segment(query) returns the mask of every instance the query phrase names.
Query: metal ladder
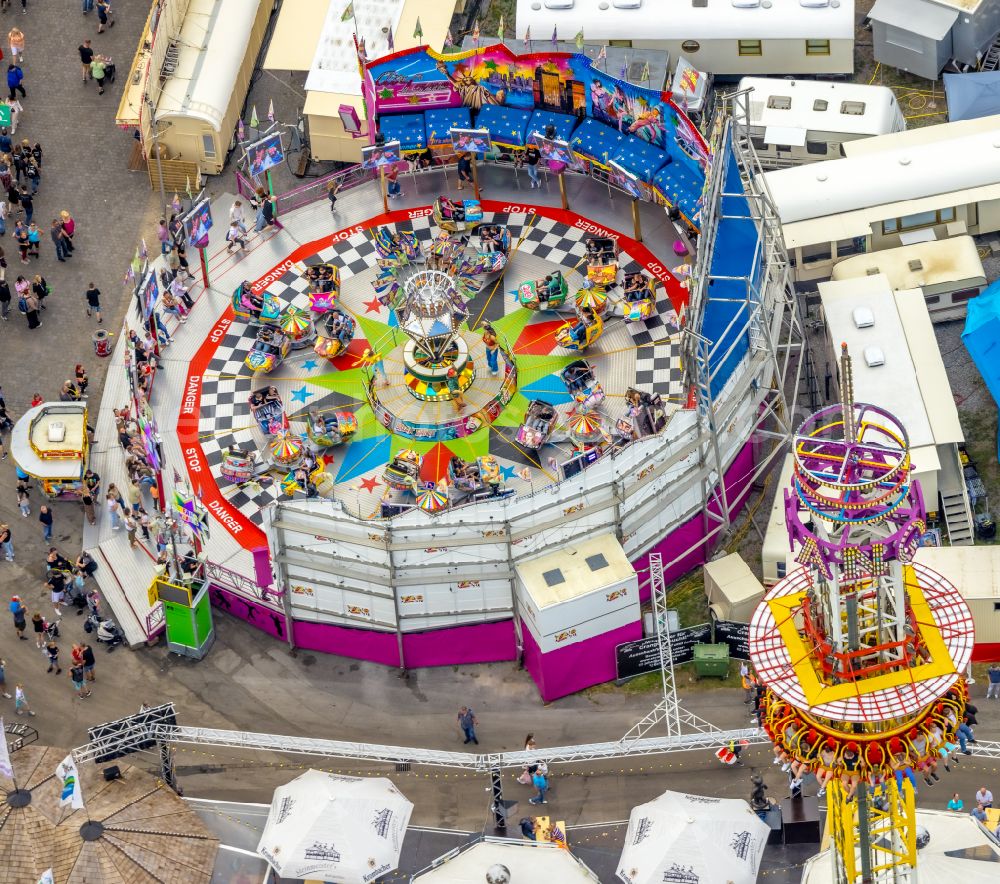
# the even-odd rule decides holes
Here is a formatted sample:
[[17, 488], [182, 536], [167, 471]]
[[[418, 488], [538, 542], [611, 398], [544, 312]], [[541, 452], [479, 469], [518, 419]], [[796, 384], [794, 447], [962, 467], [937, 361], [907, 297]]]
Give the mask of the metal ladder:
[[984, 72], [997, 70], [1000, 65], [1000, 33], [994, 39], [982, 61], [980, 71]]

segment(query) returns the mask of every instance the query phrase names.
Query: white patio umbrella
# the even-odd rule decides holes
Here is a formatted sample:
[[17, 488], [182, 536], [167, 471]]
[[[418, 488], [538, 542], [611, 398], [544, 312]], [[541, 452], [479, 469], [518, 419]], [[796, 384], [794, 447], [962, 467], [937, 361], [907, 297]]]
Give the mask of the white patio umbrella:
[[342, 884], [370, 881], [397, 868], [403, 840], [413, 806], [387, 778], [358, 778], [311, 770], [275, 790], [269, 814], [257, 851], [282, 877], [315, 879]]
[[617, 877], [628, 884], [646, 884], [671, 880], [696, 880], [701, 884], [754, 884], [770, 828], [741, 800], [716, 798], [668, 791], [652, 801], [633, 808], [617, 872]]

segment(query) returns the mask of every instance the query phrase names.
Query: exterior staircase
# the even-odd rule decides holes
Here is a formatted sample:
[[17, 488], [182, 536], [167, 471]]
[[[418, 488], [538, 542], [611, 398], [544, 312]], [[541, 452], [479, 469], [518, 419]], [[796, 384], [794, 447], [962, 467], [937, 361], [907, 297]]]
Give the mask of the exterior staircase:
[[1000, 65], [1000, 34], [998, 34], [984, 56], [980, 67], [980, 71], [996, 71]]

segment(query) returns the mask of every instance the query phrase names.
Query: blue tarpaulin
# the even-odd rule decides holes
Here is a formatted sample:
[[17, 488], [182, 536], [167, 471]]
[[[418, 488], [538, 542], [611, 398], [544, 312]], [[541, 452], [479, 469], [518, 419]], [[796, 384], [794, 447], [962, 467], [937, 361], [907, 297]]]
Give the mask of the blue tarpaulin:
[[[962, 335], [963, 343], [984, 380], [995, 402], [1000, 403], [1000, 281], [996, 281], [983, 290], [981, 294], [967, 302], [967, 319]], [[1000, 439], [998, 439], [998, 457], [1000, 457]]]
[[967, 120], [1000, 114], [1000, 71], [989, 71], [958, 74], [944, 74], [944, 82], [947, 99], [949, 121]]

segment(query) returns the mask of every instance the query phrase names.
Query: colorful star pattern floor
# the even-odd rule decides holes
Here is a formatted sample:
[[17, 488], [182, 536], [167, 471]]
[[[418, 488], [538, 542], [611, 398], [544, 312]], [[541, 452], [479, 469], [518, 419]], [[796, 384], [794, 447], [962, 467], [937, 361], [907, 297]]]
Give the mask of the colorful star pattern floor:
[[[549, 402], [565, 417], [573, 405], [559, 372], [581, 356], [558, 347], [554, 333], [569, 316], [520, 308], [513, 295], [519, 283], [561, 268], [573, 293], [580, 285], [586, 232], [538, 215], [486, 215], [486, 221], [509, 225], [513, 246], [506, 273], [469, 302], [471, 328], [488, 319], [515, 359], [519, 389], [494, 422], [463, 438], [449, 441], [416, 441], [386, 432], [367, 402], [365, 349], [386, 355], [405, 339], [388, 310], [372, 298], [375, 254], [368, 230], [359, 232], [305, 260], [309, 264], [332, 261], [340, 267], [342, 286], [339, 304], [356, 319], [357, 331], [346, 353], [331, 360], [316, 356], [310, 348], [294, 352], [270, 374], [254, 378], [242, 361], [257, 328], [235, 321], [209, 363], [202, 382], [200, 444], [222, 491], [245, 516], [259, 524], [261, 509], [281, 493], [279, 481], [254, 483], [239, 490], [218, 476], [223, 452], [232, 443], [261, 449], [265, 440], [252, 419], [246, 401], [250, 391], [273, 383], [282, 395], [293, 431], [304, 431], [303, 417], [308, 409], [354, 411], [359, 430], [349, 442], [324, 453], [327, 469], [336, 483], [336, 497], [347, 509], [364, 517], [378, 516], [384, 495], [394, 502], [407, 503], [408, 494], [390, 490], [381, 477], [386, 464], [404, 447], [422, 454], [421, 481], [436, 482], [445, 476], [451, 456], [471, 460], [489, 453], [498, 459], [508, 488], [538, 488], [560, 479], [557, 464], [571, 456], [574, 444], [562, 433], [538, 451], [525, 450], [515, 439], [532, 399]], [[624, 394], [629, 387], [658, 392], [673, 405], [682, 402], [680, 352], [669, 322], [671, 305], [661, 290], [660, 313], [648, 323], [626, 323], [616, 316], [607, 320], [604, 336], [585, 353], [607, 395], [601, 411], [608, 430], [625, 410]], [[268, 289], [285, 303], [309, 309], [300, 264]], [[429, 217], [406, 223], [425, 244], [437, 233]], [[638, 269], [625, 251], [619, 256], [624, 269]], [[385, 365], [391, 376], [402, 366]]]

